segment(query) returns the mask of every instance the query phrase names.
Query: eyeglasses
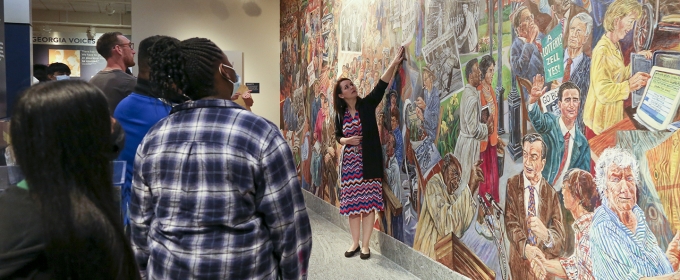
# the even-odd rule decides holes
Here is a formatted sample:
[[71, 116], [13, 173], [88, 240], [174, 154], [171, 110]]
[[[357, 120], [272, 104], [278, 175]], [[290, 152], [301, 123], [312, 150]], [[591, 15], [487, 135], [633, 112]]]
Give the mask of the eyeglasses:
[[131, 43], [121, 44], [116, 44], [116, 46], [126, 46], [126, 45], [132, 50], [134, 50], [134, 43], [130, 42]]

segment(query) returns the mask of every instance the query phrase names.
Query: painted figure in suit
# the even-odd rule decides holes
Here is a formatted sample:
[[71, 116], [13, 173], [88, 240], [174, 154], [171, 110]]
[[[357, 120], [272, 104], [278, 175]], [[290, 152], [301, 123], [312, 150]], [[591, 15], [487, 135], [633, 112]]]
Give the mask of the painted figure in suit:
[[[562, 188], [562, 183], [567, 170], [574, 168], [585, 170], [590, 170], [591, 157], [589, 144], [583, 133], [578, 129], [576, 123], [581, 101], [578, 87], [570, 81], [563, 83], [558, 90], [558, 105], [562, 114], [558, 117], [550, 113], [544, 113], [538, 108], [537, 101], [544, 93], [542, 76], [538, 75], [534, 80], [534, 84], [530, 93], [529, 116], [533, 126], [542, 137], [547, 147], [545, 168], [543, 169], [542, 176], [551, 183], [555, 190], [559, 192]], [[566, 227], [565, 232], [566, 241], [564, 253], [571, 254], [574, 249], [573, 244], [574, 235], [572, 227]], [[574, 223], [574, 218], [564, 205], [564, 199], [560, 194], [559, 198], [561, 210], [564, 214], [564, 223], [569, 224]]]
[[577, 85], [580, 91], [580, 104], [577, 119], [577, 127], [581, 132], [585, 132], [585, 125], [583, 119], [583, 110], [590, 85], [590, 75], [591, 59], [589, 54], [584, 51], [590, 48], [589, 38], [591, 38], [592, 24], [592, 18], [586, 13], [579, 13], [569, 21], [569, 34], [567, 48], [565, 49], [564, 62], [565, 75], [562, 79], [562, 82], [570, 81]]
[[[588, 14], [587, 10], [582, 7], [575, 4], [570, 0], [549, 0], [551, 7], [553, 11], [553, 22], [555, 26], [558, 24], [562, 24], [563, 30], [563, 44], [564, 48], [568, 47], [569, 38], [571, 31], [569, 27], [571, 22], [578, 14], [583, 13]], [[586, 55], [590, 56], [592, 49], [592, 41], [589, 35], [586, 39], [587, 40], [585, 45], [582, 50], [587, 54]], [[591, 24], [592, 26], [592, 19]]]
[[511, 59], [510, 64], [514, 75], [530, 80], [534, 78], [538, 74], [544, 74], [543, 62], [541, 54], [542, 46], [536, 41], [539, 34], [539, 29], [534, 20], [534, 16], [526, 6], [520, 6], [515, 13], [513, 21], [514, 27], [517, 34], [513, 41], [511, 49]]
[[[553, 16], [552, 18], [550, 14], [550, 8], [548, 0], [525, 0], [521, 7], [526, 7], [533, 16], [532, 20], [538, 28], [538, 32], [539, 31], [545, 34], [549, 32], [552, 25], [554, 29]], [[516, 28], [519, 25], [515, 25]]]
[[531, 270], [531, 261], [542, 254], [549, 259], [558, 257], [562, 254], [564, 242], [564, 231], [561, 208], [559, 206], [559, 199], [555, 190], [542, 177], [541, 173], [546, 161], [546, 148], [545, 143], [539, 134], [534, 133], [526, 135], [523, 139], [523, 172], [508, 179], [504, 221], [508, 239], [510, 243], [509, 258], [509, 265], [512, 279], [536, 279]]
[[[531, 122], [537, 132], [541, 134], [547, 148], [546, 155], [547, 160], [542, 175], [558, 192], [561, 188], [561, 182], [566, 170], [573, 168], [577, 168], [590, 171], [590, 147], [583, 133], [576, 128], [577, 115], [580, 110], [580, 95], [579, 88], [572, 82], [563, 83], [558, 90], [558, 106], [561, 112], [559, 117], [549, 113], [543, 113], [536, 103], [545, 92], [545, 88], [542, 88], [544, 79], [540, 74], [536, 76], [530, 94], [528, 109]], [[565, 145], [568, 146], [565, 152]], [[566, 153], [567, 158], [563, 158]]]

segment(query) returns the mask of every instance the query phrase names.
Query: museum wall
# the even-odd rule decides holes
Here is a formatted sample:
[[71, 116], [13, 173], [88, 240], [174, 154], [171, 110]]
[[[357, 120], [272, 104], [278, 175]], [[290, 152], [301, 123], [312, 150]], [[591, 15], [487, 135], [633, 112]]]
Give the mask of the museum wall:
[[[351, 78], [361, 97], [369, 94], [401, 45], [405, 48], [407, 60], [400, 66], [375, 113], [383, 152], [383, 210], [376, 221], [376, 228], [449, 267], [473, 279], [531, 279], [552, 261], [577, 254], [577, 266], [555, 265], [565, 273], [581, 264], [580, 280], [594, 274], [620, 279], [633, 269], [643, 275], [667, 274], [658, 263], [645, 268], [645, 261], [625, 246], [635, 237], [610, 210], [626, 204], [648, 234], [646, 252], [667, 259], [677, 270], [680, 221], [680, 132], [675, 131], [678, 119], [677, 76], [669, 69], [680, 69], [680, 25], [678, 3], [665, 1], [651, 3], [632, 0], [599, 1], [539, 0], [526, 1], [370, 0], [282, 0], [280, 11], [280, 118], [282, 132], [292, 148], [303, 188], [339, 208], [338, 166], [343, 147], [335, 141], [335, 118], [346, 113], [334, 111], [333, 88], [339, 78]], [[593, 262], [582, 256], [589, 251], [605, 256]], [[663, 66], [658, 73], [650, 80], [651, 66]], [[613, 172], [619, 164], [626, 166], [620, 174]], [[625, 198], [613, 193], [615, 189], [627, 194]], [[611, 263], [631, 264], [620, 267]]]
[[198, 1], [172, 0], [145, 0], [132, 2], [132, 40], [136, 45], [144, 38], [154, 35], [166, 35], [184, 39], [195, 37], [205, 37], [210, 39], [225, 51], [243, 52], [244, 74], [242, 78], [243, 83], [260, 83], [260, 94], [253, 94], [254, 104], [251, 109], [256, 114], [266, 118], [279, 126], [279, 106], [275, 103], [280, 99], [275, 96], [279, 89], [279, 56], [278, 31], [280, 8], [278, 1]]

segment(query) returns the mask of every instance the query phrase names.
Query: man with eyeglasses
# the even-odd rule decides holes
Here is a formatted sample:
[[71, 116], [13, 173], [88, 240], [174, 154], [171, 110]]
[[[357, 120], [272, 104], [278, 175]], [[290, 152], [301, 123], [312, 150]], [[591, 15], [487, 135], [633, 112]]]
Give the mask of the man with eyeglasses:
[[135, 52], [133, 43], [119, 32], [109, 32], [102, 35], [97, 41], [96, 48], [99, 54], [107, 60], [107, 66], [91, 78], [89, 82], [101, 89], [104, 93], [108, 100], [110, 114], [113, 114], [117, 105], [134, 90], [136, 83], [136, 78], [126, 73], [125, 70], [129, 67], [135, 66], [134, 57]]

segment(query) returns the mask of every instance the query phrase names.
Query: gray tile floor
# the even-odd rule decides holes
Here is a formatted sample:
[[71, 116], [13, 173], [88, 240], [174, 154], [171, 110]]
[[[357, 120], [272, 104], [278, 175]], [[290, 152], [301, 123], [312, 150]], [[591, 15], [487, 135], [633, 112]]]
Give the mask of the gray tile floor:
[[308, 279], [312, 280], [317, 279], [329, 280], [338, 279], [346, 280], [361, 279], [388, 279], [392, 280], [401, 279], [419, 279], [401, 267], [376, 252], [371, 251], [371, 258], [367, 260], [363, 260], [359, 258], [358, 254], [351, 258], [345, 258], [343, 254], [351, 242], [351, 237], [349, 233], [336, 226], [318, 214], [308, 209], [313, 235], [313, 241], [312, 252], [309, 266]]

